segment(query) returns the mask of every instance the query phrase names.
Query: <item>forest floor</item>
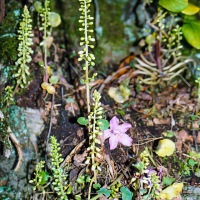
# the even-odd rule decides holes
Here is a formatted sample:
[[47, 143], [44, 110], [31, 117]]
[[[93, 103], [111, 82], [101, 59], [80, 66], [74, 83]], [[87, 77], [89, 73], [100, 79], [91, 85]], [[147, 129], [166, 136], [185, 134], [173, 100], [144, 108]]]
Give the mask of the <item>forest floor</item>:
[[[100, 89], [101, 95], [101, 102], [105, 112], [106, 119], [109, 121], [113, 116], [117, 116], [120, 121], [130, 123], [133, 127], [126, 133], [133, 139], [133, 143], [131, 147], [126, 147], [120, 144], [116, 149], [110, 151], [108, 140], [105, 141], [101, 151], [102, 158], [100, 166], [102, 170], [98, 175], [97, 179], [101, 186], [105, 186], [113, 182], [120, 177], [120, 184], [134, 189], [132, 181], [133, 177], [142, 176], [146, 176], [143, 174], [137, 175], [137, 167], [132, 167], [141, 161], [141, 153], [148, 149], [151, 158], [148, 169], [152, 169], [157, 172], [162, 168], [162, 177], [166, 177], [166, 187], [174, 182], [184, 182], [184, 187], [183, 192], [176, 199], [184, 199], [184, 195], [193, 195], [189, 198], [199, 199], [199, 190], [195, 195], [191, 190], [186, 187], [190, 186], [194, 190], [199, 187], [200, 181], [199, 147], [200, 141], [200, 133], [199, 129], [200, 117], [195, 111], [197, 104], [197, 100], [196, 87], [187, 85], [181, 81], [169, 86], [165, 85], [148, 86], [139, 82], [138, 77], [134, 75], [135, 69], [129, 66], [134, 59], [133, 55], [111, 69], [105, 77], [100, 74], [96, 80], [92, 84], [91, 91]], [[55, 70], [54, 74], [59, 76], [59, 83], [55, 85], [56, 91], [55, 95], [47, 95], [42, 91], [41, 86], [42, 80], [41, 71], [36, 64], [40, 59], [39, 54], [35, 54], [32, 70], [34, 77], [27, 89], [23, 94], [17, 97], [17, 105], [25, 108], [42, 109], [42, 118], [45, 124], [45, 129], [38, 138], [37, 147], [40, 157], [44, 157], [46, 141], [49, 134], [56, 137], [61, 148], [60, 152], [64, 160], [63, 166], [67, 167], [69, 175], [68, 180], [73, 186], [78, 177], [85, 173], [90, 173], [84, 163], [87, 156], [88, 139], [88, 135], [86, 127], [80, 126], [77, 122], [78, 117], [85, 115], [86, 107], [85, 86], [79, 84], [80, 74], [75, 69], [81, 69], [75, 57], [71, 60], [67, 60], [62, 67], [63, 74], [59, 74], [61, 64], [54, 62], [50, 63]], [[131, 92], [123, 103], [119, 103], [108, 95], [110, 87], [117, 87], [128, 78], [129, 83], [123, 87], [129, 88]], [[175, 151], [172, 156], [160, 157], [155, 153], [159, 141], [167, 138], [171, 140], [175, 143]], [[77, 193], [83, 192], [86, 200], [88, 186], [84, 185], [82, 188], [78, 187], [72, 192]], [[135, 199], [143, 199], [141, 187], [137, 192], [134, 193]], [[56, 57], [63, 54], [62, 49], [58, 49]], [[118, 189], [112, 199], [118, 199], [119, 193]], [[150, 191], [145, 183], [142, 187], [146, 192]], [[99, 199], [107, 199], [103, 194]], [[122, 88], [122, 92], [126, 90], [126, 88]]]

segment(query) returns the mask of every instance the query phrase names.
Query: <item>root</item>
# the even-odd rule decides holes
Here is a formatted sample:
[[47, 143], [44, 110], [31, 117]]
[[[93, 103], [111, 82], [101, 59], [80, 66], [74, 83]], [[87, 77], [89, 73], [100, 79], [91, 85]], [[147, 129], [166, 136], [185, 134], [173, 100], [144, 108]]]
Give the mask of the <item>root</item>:
[[20, 169], [23, 159], [23, 154], [21, 146], [18, 140], [14, 134], [11, 130], [9, 126], [8, 131], [10, 134], [9, 136], [11, 141], [12, 141], [17, 150], [18, 156], [18, 160], [16, 165], [14, 169], [15, 173], [16, 172]]

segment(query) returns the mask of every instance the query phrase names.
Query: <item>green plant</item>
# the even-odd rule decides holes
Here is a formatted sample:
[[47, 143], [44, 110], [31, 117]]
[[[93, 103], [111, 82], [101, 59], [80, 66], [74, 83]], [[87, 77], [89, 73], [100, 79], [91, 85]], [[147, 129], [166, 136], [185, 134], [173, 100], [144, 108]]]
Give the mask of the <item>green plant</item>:
[[116, 182], [116, 184], [112, 185], [111, 185], [110, 189], [110, 193], [111, 193], [109, 197], [109, 199], [113, 199], [118, 197], [121, 186], [122, 186], [120, 182]]
[[68, 200], [67, 194], [70, 194], [71, 192], [71, 187], [66, 185], [67, 183], [66, 177], [67, 177], [60, 165], [63, 160], [60, 153], [59, 154], [60, 149], [59, 145], [57, 142], [56, 138], [53, 136], [52, 135], [50, 139], [51, 143], [51, 154], [50, 152], [51, 158], [51, 166], [52, 176], [51, 178], [49, 175], [49, 173], [48, 173], [43, 170], [45, 162], [44, 161], [40, 161], [36, 166], [36, 172], [34, 173], [35, 177], [34, 179], [30, 180], [30, 183], [34, 184], [34, 190], [38, 189], [38, 190], [42, 191], [43, 197], [45, 194], [45, 188], [50, 184], [48, 183], [49, 177], [50, 177], [52, 182], [53, 188], [60, 199]]
[[[184, 71], [188, 70], [187, 65], [190, 63], [196, 64], [194, 60], [190, 58], [182, 56], [182, 52], [183, 46], [181, 43], [182, 39], [182, 33], [181, 28], [176, 22], [176, 15], [171, 13], [168, 16], [168, 12], [163, 12], [165, 11], [159, 7], [157, 15], [154, 20], [150, 25], [154, 28], [154, 32], [146, 37], [146, 53], [142, 54], [134, 59], [134, 66], [137, 70], [136, 73], [145, 77], [139, 77], [140, 81], [143, 83], [151, 85], [161, 85], [169, 84], [174, 79], [178, 77], [182, 78], [186, 82], [181, 75]], [[152, 50], [155, 48], [155, 51]]]
[[101, 131], [105, 130], [108, 128], [109, 124], [103, 117], [104, 112], [102, 107], [101, 106], [100, 99], [101, 97], [99, 93], [95, 90], [93, 94], [93, 101], [94, 101], [92, 109], [88, 117], [88, 125], [90, 126], [89, 133], [89, 146], [87, 149], [89, 153], [89, 155], [87, 158], [86, 164], [91, 164], [91, 169], [93, 172], [93, 178], [91, 179], [89, 193], [88, 197], [90, 200], [90, 195], [92, 183], [97, 183], [97, 175], [98, 171], [101, 171], [101, 168], [99, 167], [101, 158], [100, 149], [99, 144], [100, 146], [100, 141], [98, 138], [101, 133]]
[[34, 176], [35, 174], [35, 178], [29, 181], [31, 183], [35, 185], [33, 189], [34, 190], [39, 189], [37, 190], [42, 190], [43, 193], [45, 193], [45, 189], [44, 185], [47, 183], [49, 175], [44, 171], [43, 172], [45, 162], [44, 161], [40, 161], [36, 166]]
[[44, 60], [45, 76], [44, 80], [46, 83], [48, 79], [48, 75], [47, 66], [48, 66], [47, 61], [47, 38], [49, 34], [50, 36], [50, 25], [48, 16], [50, 9], [50, 2], [49, 0], [45, 0], [44, 4], [44, 8], [41, 8], [41, 12], [40, 14], [42, 21], [41, 27], [38, 29], [41, 31], [43, 31], [43, 41], [39, 44], [44, 47]]
[[180, 13], [183, 15], [183, 24], [182, 28], [183, 34], [188, 42], [189, 44], [198, 49], [200, 49], [200, 38], [199, 33], [200, 27], [200, 23], [197, 17], [194, 16], [195, 14], [199, 12], [200, 8], [197, 6], [187, 1], [183, 0], [159, 0], [158, 3], [161, 6], [167, 10], [171, 12]]
[[3, 100], [6, 106], [8, 106], [14, 104], [13, 91], [14, 87], [12, 86], [7, 86], [5, 89], [5, 96]]
[[51, 161], [52, 167], [51, 169], [53, 173], [53, 177], [54, 179], [52, 183], [54, 188], [54, 189], [60, 198], [60, 199], [64, 199], [64, 200], [68, 199], [66, 193], [65, 195], [66, 183], [66, 175], [65, 175], [63, 170], [60, 166], [60, 164], [63, 160], [63, 159], [59, 153], [60, 149], [59, 144], [57, 142], [56, 138], [53, 136], [52, 135], [50, 139], [51, 141]]
[[95, 76], [98, 74], [94, 74], [92, 78], [89, 78], [89, 67], [95, 65], [94, 61], [95, 59], [94, 55], [91, 53], [89, 51], [90, 48], [94, 48], [94, 45], [92, 44], [95, 40], [91, 35], [92, 32], [93, 34], [93, 30], [94, 29], [90, 28], [93, 24], [92, 20], [95, 18], [91, 17], [89, 13], [91, 12], [90, 10], [91, 0], [79, 0], [80, 4], [80, 8], [79, 9], [81, 13], [80, 20], [79, 18], [79, 22], [81, 25], [83, 27], [78, 29], [82, 32], [83, 32], [83, 37], [80, 38], [81, 42], [80, 41], [80, 46], [83, 46], [83, 50], [79, 51], [79, 54], [80, 56], [78, 60], [80, 61], [84, 60], [83, 70], [85, 71], [85, 80], [81, 81], [86, 85], [86, 89], [87, 109], [89, 115], [91, 109], [89, 108], [91, 107], [90, 102], [90, 87], [89, 85], [90, 81], [94, 79], [94, 75]]
[[28, 83], [27, 76], [29, 76], [30, 75], [28, 63], [32, 60], [31, 55], [33, 52], [32, 48], [31, 50], [32, 43], [33, 45], [32, 38], [33, 36], [32, 31], [32, 27], [31, 23], [32, 21], [31, 17], [27, 8], [27, 6], [24, 6], [22, 17], [23, 17], [21, 22], [20, 23], [19, 32], [18, 30], [19, 35], [18, 38], [20, 42], [19, 41], [18, 52], [18, 61], [17, 59], [16, 64], [18, 67], [18, 71], [13, 75], [16, 79], [17, 77], [17, 84], [14, 90], [14, 95], [17, 91], [19, 86], [22, 88], [24, 88]]
[[183, 162], [182, 160], [180, 163], [180, 169], [179, 173], [180, 175], [182, 174], [186, 176], [189, 176], [191, 173], [192, 172], [198, 177], [200, 177], [200, 172], [199, 174], [200, 168], [200, 163], [199, 165], [200, 157], [200, 153], [197, 152], [193, 150], [191, 150], [188, 155], [186, 154], [184, 154], [186, 157]]
[[89, 147], [87, 148], [89, 155], [86, 162], [89, 165], [91, 165], [91, 169], [93, 173], [93, 177], [90, 182], [90, 185], [88, 195], [88, 199], [90, 199], [92, 184], [97, 182], [97, 173], [101, 170], [99, 166], [101, 158], [99, 144], [100, 146], [100, 141], [98, 137], [101, 133], [102, 130], [106, 130], [110, 124], [106, 121], [108, 120], [103, 119], [103, 109], [101, 106], [100, 98], [101, 98], [100, 94], [95, 90], [93, 94], [93, 103], [91, 106], [90, 95], [90, 82], [94, 80], [94, 78], [97, 74], [95, 72], [91, 78], [89, 76], [89, 67], [96, 65], [94, 62], [95, 58], [93, 54], [89, 52], [91, 48], [94, 48], [94, 45], [92, 43], [96, 40], [90, 34], [93, 33], [93, 29], [91, 27], [93, 24], [92, 20], [95, 19], [90, 16], [90, 10], [91, 0], [79, 0], [80, 4], [80, 9], [81, 15], [79, 21], [81, 25], [80, 31], [83, 32], [83, 37], [80, 38], [80, 46], [83, 46], [83, 50], [79, 51], [79, 61], [84, 61], [83, 68], [85, 72], [85, 80], [80, 80], [86, 87], [86, 91], [87, 109], [88, 119], [81, 117], [77, 120], [79, 124], [87, 126], [89, 135]]
[[60, 25], [61, 21], [60, 15], [59, 14], [54, 12], [50, 12], [50, 0], [45, 0], [44, 3], [44, 7], [42, 7], [42, 3], [38, 1], [35, 2], [34, 5], [36, 11], [39, 12], [42, 22], [40, 27], [39, 28], [40, 31], [43, 31], [43, 40], [40, 44], [42, 47], [43, 45], [44, 55], [44, 70], [45, 68], [44, 82], [48, 82], [48, 78], [49, 76], [48, 71], [48, 67], [49, 67], [47, 62], [48, 50], [50, 47], [52, 43], [51, 31], [52, 27], [56, 27]]
[[155, 170], [150, 166], [150, 162], [152, 162], [155, 166], [155, 164], [152, 157], [151, 156], [149, 151], [146, 147], [144, 151], [140, 153], [140, 161], [137, 163], [133, 165], [139, 171], [135, 174], [136, 176], [130, 181], [133, 183], [133, 187], [135, 191], [139, 191], [139, 192], [142, 197], [142, 199], [146, 200], [151, 199], [158, 198], [162, 189], [161, 180], [161, 172], [158, 172]]

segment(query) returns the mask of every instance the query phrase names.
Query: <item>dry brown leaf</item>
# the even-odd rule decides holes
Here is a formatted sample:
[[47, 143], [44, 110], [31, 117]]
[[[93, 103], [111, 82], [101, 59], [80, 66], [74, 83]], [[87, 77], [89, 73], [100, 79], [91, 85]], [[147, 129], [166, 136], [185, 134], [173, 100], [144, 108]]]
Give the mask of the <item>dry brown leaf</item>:
[[152, 96], [149, 94], [145, 92], [140, 92], [140, 95], [139, 93], [138, 98], [144, 100], [148, 101], [152, 101]]
[[84, 132], [82, 128], [77, 131], [77, 136], [81, 138], [83, 135], [84, 137]]
[[70, 111], [73, 115], [74, 117], [75, 115], [75, 111], [79, 111], [79, 108], [77, 104], [70, 102], [65, 105], [65, 110]]
[[170, 118], [162, 119], [154, 118], [153, 120], [154, 124], [158, 125], [165, 124], [170, 124], [170, 120], [171, 122]]
[[176, 149], [177, 151], [182, 152], [182, 148], [183, 142], [182, 141], [179, 141], [175, 142]]
[[178, 140], [183, 141], [181, 142], [188, 141], [193, 142], [193, 137], [191, 135], [190, 136], [186, 130], [182, 130], [180, 131], [175, 133], [175, 135], [177, 139]]
[[74, 165], [78, 167], [78, 166], [82, 165], [84, 161], [85, 161], [88, 154], [87, 155], [87, 151], [85, 151], [81, 154], [76, 154], [73, 159], [74, 161]]

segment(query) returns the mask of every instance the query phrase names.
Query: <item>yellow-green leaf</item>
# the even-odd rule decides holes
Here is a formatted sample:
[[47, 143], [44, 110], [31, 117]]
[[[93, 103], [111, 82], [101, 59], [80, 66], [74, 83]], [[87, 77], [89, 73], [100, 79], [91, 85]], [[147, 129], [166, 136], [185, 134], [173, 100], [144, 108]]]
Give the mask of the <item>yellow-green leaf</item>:
[[182, 191], [183, 187], [183, 183], [182, 182], [180, 183], [174, 183], [173, 185], [169, 186], [163, 190], [161, 191], [160, 196], [159, 194], [160, 199], [165, 200], [172, 200], [174, 198], [178, 197], [178, 196]]
[[189, 3], [187, 7], [183, 10], [181, 12], [184, 14], [189, 15], [193, 15], [197, 13], [198, 11], [199, 13], [200, 8], [197, 6], [190, 3]]
[[200, 49], [200, 22], [193, 20], [189, 20], [187, 21], [186, 22], [182, 27], [183, 34], [186, 39], [190, 45], [191, 45], [197, 49]]
[[168, 10], [172, 12], [180, 12], [186, 8], [188, 4], [188, 0], [159, 0], [158, 4]]
[[50, 25], [53, 27], [58, 27], [56, 26], [60, 25], [61, 21], [60, 15], [58, 13], [54, 12], [49, 12], [48, 18], [49, 20]]
[[173, 154], [175, 150], [175, 144], [172, 140], [166, 139], [162, 139], [164, 140], [160, 140], [157, 147], [157, 150], [155, 151], [158, 156], [162, 157], [169, 156]]

